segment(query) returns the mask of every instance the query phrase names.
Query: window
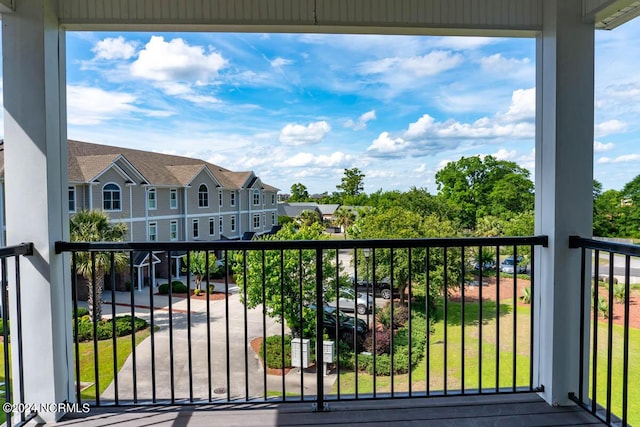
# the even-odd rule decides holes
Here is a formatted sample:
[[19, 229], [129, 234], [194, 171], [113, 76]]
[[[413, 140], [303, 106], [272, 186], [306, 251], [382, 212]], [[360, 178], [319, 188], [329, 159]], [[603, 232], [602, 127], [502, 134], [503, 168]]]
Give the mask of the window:
[[232, 191], [230, 194], [230, 204], [231, 206], [235, 206], [235, 193]]
[[271, 196], [271, 203], [275, 205], [276, 203], [276, 196], [277, 195], [273, 194]]
[[266, 213], [263, 213], [262, 216], [262, 222], [263, 228], [266, 224]]
[[149, 210], [155, 210], [157, 207], [156, 191], [154, 188], [150, 188], [147, 193], [147, 197], [148, 207]]
[[172, 240], [173, 241], [178, 240], [178, 225], [177, 221], [173, 220], [170, 223], [170, 240]]
[[260, 203], [260, 191], [256, 189], [253, 193], [253, 205], [259, 205]]
[[221, 217], [223, 216], [219, 217], [219, 226], [220, 234], [224, 233], [223, 232], [223, 217]]
[[231, 216], [230, 219], [231, 223], [230, 228], [231, 226], [231, 232], [235, 232], [236, 230], [236, 218], [235, 216]]
[[219, 206], [222, 207], [223, 205], [223, 195], [222, 190], [219, 190], [218, 193], [219, 202]]
[[276, 225], [276, 216], [275, 212], [272, 212], [271, 215], [271, 225]]
[[119, 186], [110, 182], [103, 187], [103, 210], [108, 211], [116, 211], [121, 210], [121, 191]]
[[202, 183], [199, 187], [198, 192], [198, 199], [199, 207], [207, 207], [209, 206], [208, 195], [208, 189], [206, 185]]
[[193, 234], [193, 238], [195, 239], [199, 238], [199, 221], [198, 219], [194, 219], [192, 222]]
[[170, 209], [177, 209], [178, 207], [178, 198], [177, 189], [170, 189]]
[[149, 227], [148, 240], [152, 242], [155, 241], [157, 241], [157, 223], [153, 222], [151, 222], [150, 224], [149, 222]]
[[76, 210], [76, 193], [75, 188], [74, 186], [70, 186], [68, 187], [69, 207], [69, 212], [75, 212]]
[[260, 226], [260, 215], [258, 214], [254, 214], [253, 217], [253, 228], [259, 228]]
[[211, 217], [213, 218], [209, 218], [209, 235], [211, 236], [215, 235], [215, 218]]

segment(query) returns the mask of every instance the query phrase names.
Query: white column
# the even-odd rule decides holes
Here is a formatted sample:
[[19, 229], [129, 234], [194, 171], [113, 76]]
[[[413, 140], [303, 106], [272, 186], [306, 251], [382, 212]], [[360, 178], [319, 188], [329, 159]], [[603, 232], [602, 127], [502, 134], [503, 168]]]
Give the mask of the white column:
[[537, 320], [534, 339], [536, 344], [534, 377], [544, 388], [543, 397], [549, 404], [568, 404], [568, 392], [578, 393], [580, 288], [580, 251], [569, 249], [568, 236], [573, 235], [592, 236], [593, 129], [594, 125], [594, 27], [582, 21], [582, 0], [544, 0], [544, 30], [537, 40], [536, 161], [535, 185], [536, 191], [536, 234], [549, 235], [549, 247], [536, 250], [536, 276], [540, 285], [536, 294]]
[[[20, 264], [23, 293], [21, 310], [23, 335], [24, 389], [27, 403], [58, 403], [64, 401], [74, 402], [73, 355], [72, 349], [70, 267], [67, 256], [54, 254], [54, 241], [69, 240], [65, 76], [65, 33], [59, 26], [55, 12], [56, 2], [52, 0], [21, 0], [16, 3], [16, 12], [2, 15], [2, 35], [5, 141], [5, 164], [7, 245], [33, 241], [35, 253]], [[63, 414], [57, 413], [40, 413], [44, 421], [52, 421]], [[14, 366], [14, 378], [17, 378], [17, 346], [12, 346]], [[18, 313], [13, 299], [10, 313], [11, 319], [17, 319]], [[17, 336], [17, 324], [11, 321], [11, 335]], [[10, 296], [15, 298], [15, 283], [10, 283]], [[15, 396], [19, 396], [17, 386], [14, 382]]]

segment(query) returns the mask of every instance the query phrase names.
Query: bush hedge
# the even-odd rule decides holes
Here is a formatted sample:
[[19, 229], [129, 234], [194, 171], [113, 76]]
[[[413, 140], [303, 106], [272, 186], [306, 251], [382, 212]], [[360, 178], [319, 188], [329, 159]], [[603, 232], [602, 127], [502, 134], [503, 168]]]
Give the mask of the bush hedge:
[[[76, 325], [73, 321], [74, 336], [79, 341], [88, 341], [93, 339], [94, 326], [88, 315], [78, 318], [78, 325], [77, 336], [75, 331]], [[115, 317], [115, 332], [117, 337], [131, 335], [132, 331], [132, 317], [129, 315]], [[113, 328], [112, 319], [100, 320], [96, 325], [97, 340], [105, 340], [113, 337]], [[136, 331], [143, 330], [149, 326], [147, 322], [143, 319], [136, 317], [133, 320], [133, 326]]]
[[[187, 293], [187, 288], [184, 284], [184, 283], [178, 280], [176, 280], [171, 282], [172, 293]], [[159, 285], [158, 289], [158, 293], [164, 295], [168, 294], [169, 292], [169, 285], [170, 284], [167, 283]]]
[[266, 364], [267, 368], [280, 369], [291, 366], [291, 336], [286, 335], [284, 338], [284, 362], [285, 366], [282, 366], [283, 359], [282, 354], [282, 336], [278, 335], [266, 337], [266, 340], [261, 343], [259, 355], [262, 359], [265, 349], [264, 350], [266, 341]]

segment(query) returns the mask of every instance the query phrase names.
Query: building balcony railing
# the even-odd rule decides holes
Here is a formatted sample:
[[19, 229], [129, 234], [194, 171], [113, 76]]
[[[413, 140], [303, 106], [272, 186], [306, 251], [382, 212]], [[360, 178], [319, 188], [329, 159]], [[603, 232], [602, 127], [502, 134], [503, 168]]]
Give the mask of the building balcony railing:
[[578, 393], [571, 396], [573, 400], [608, 424], [620, 424], [625, 426], [632, 422], [637, 423], [640, 419], [636, 406], [630, 418], [630, 402], [639, 402], [640, 394], [637, 387], [630, 389], [630, 379], [640, 366], [638, 324], [631, 326], [632, 315], [631, 307], [639, 302], [632, 292], [632, 286], [638, 287], [637, 282], [632, 284], [640, 267], [640, 246], [628, 244], [614, 243], [572, 236], [569, 246], [581, 249], [580, 299], [583, 303], [581, 307], [579, 371], [579, 382]]
[[[29, 411], [20, 411], [17, 419], [13, 419], [12, 412], [5, 409], [7, 404], [11, 407], [17, 402], [25, 402], [24, 371], [22, 341], [21, 305], [22, 291], [22, 286], [20, 278], [20, 267], [21, 257], [33, 255], [33, 245], [29, 243], [19, 245], [0, 248], [0, 263], [1, 281], [4, 291], [1, 296], [2, 344], [1, 342], [3, 357], [2, 361], [3, 367], [0, 373], [3, 377], [0, 383], [0, 401], [3, 405], [3, 421], [8, 425], [25, 424], [36, 416], [35, 412]], [[9, 320], [10, 305], [9, 292], [10, 281], [14, 281], [13, 292], [11, 296], [11, 306], [16, 308], [11, 314], [11, 324]]]
[[[324, 412], [332, 402], [383, 399], [532, 392], [544, 389], [536, 377], [536, 329], [541, 326], [535, 299], [540, 288], [536, 274], [536, 247], [548, 244], [545, 236], [528, 237], [451, 239], [284, 241], [280, 240], [152, 243], [56, 243], [57, 253], [70, 253], [70, 269], [85, 274], [72, 274], [73, 315], [70, 319], [73, 329], [75, 401], [97, 407], [155, 404], [189, 405], [203, 403], [220, 406], [290, 402], [302, 402]], [[582, 283], [581, 352], [575, 364], [581, 375], [572, 399], [610, 425], [633, 423], [634, 389], [628, 386], [634, 371], [635, 330], [631, 321], [634, 263], [640, 255], [637, 247], [574, 237], [570, 246], [582, 250], [582, 274], [575, 273]], [[21, 382], [20, 257], [31, 253], [31, 245], [2, 249], [2, 280], [18, 284], [11, 293], [12, 312], [11, 334], [18, 334], [11, 371], [8, 345], [4, 346], [6, 401], [24, 402], [24, 386]], [[35, 414], [23, 414], [7, 420], [21, 424]], [[589, 256], [596, 260], [589, 275]], [[2, 311], [4, 325], [8, 319], [8, 310]], [[2, 307], [9, 306], [5, 293]], [[12, 257], [16, 266], [6, 266]], [[5, 327], [4, 342], [10, 341]]]
[[[89, 300], [96, 300], [96, 286], [104, 253], [109, 265], [104, 295], [104, 319], [128, 316], [116, 322], [91, 322], [91, 315], [73, 318], [77, 400], [98, 406], [161, 403], [170, 404], [307, 401], [320, 411], [331, 401], [444, 395], [529, 392], [540, 389], [533, 376], [534, 296], [536, 291], [534, 246], [546, 244], [546, 237], [343, 241], [234, 241], [162, 243], [57, 243], [57, 252], [70, 252], [72, 269], [77, 270], [80, 263], [89, 264]], [[170, 266], [165, 277], [148, 280], [149, 287], [138, 292], [133, 259], [180, 260], [181, 268]], [[128, 256], [128, 291], [117, 291], [116, 257]], [[194, 295], [194, 279], [200, 279], [203, 260], [207, 271], [214, 263], [224, 270], [219, 280], [202, 274], [201, 295]], [[74, 310], [86, 305], [77, 298], [83, 277], [73, 275]], [[189, 285], [192, 292], [166, 285], [177, 280]], [[141, 330], [137, 318], [145, 320], [150, 327]], [[118, 338], [120, 330], [134, 331], [130, 336]], [[201, 253], [218, 254], [216, 260]], [[314, 345], [321, 336], [324, 345]], [[146, 272], [164, 270], [159, 266]], [[123, 360], [120, 353], [131, 354]]]

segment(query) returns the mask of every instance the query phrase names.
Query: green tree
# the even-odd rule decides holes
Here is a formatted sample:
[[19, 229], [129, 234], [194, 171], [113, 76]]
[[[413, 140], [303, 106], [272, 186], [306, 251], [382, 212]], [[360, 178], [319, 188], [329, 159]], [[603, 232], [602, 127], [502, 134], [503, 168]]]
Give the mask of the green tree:
[[309, 200], [309, 194], [306, 186], [301, 183], [294, 183], [291, 187], [291, 195], [289, 199], [290, 202], [304, 202]]
[[335, 224], [343, 229], [345, 240], [347, 237], [347, 235], [351, 226], [355, 221], [356, 217], [353, 211], [345, 207], [341, 207], [336, 210], [334, 214], [335, 218]]
[[621, 206], [621, 201], [623, 197], [621, 192], [614, 190], [607, 190], [597, 196], [594, 202], [593, 227], [593, 235], [601, 237], [623, 237], [623, 231], [626, 222], [625, 213], [627, 206]]
[[337, 189], [341, 191], [343, 198], [343, 204], [350, 204], [344, 200], [350, 201], [355, 199], [364, 191], [364, 184], [363, 182], [365, 175], [357, 168], [344, 169], [344, 176], [342, 177], [341, 184], [337, 185]]
[[312, 225], [321, 223], [321, 217], [319, 212], [311, 210], [303, 210], [297, 218], [297, 222], [302, 226], [307, 227]]
[[[234, 255], [234, 273], [241, 292], [241, 299], [247, 308], [254, 308], [263, 304], [265, 312], [268, 316], [286, 323], [296, 335], [300, 334], [306, 338], [315, 338], [316, 311], [307, 306], [316, 302], [316, 250], [269, 250], [261, 251], [255, 250], [243, 252], [238, 251]], [[262, 237], [268, 240], [323, 240], [328, 238], [319, 224], [296, 229], [291, 223], [281, 229], [276, 235]], [[330, 301], [335, 298], [336, 278], [335, 251], [323, 251], [322, 265], [324, 301]], [[244, 262], [246, 258], [246, 269]]]
[[[117, 272], [126, 266], [128, 258], [124, 252], [117, 252], [110, 253], [98, 252], [93, 256], [88, 252], [76, 252], [76, 272], [81, 275], [87, 280], [88, 288], [88, 306], [91, 320], [95, 322], [102, 318], [102, 309], [101, 304], [105, 273], [111, 270], [111, 256], [113, 253], [114, 268]], [[97, 210], [80, 210], [70, 218], [70, 238], [72, 242], [122, 242], [127, 232], [127, 226], [123, 223], [111, 223], [109, 217], [104, 212]], [[95, 284], [92, 280], [95, 275]]]
[[202, 281], [211, 274], [217, 271], [218, 267], [216, 264], [216, 258], [215, 254], [207, 251], [196, 251], [194, 252], [190, 252], [188, 258], [186, 254], [182, 259], [186, 266], [188, 265], [190, 273], [194, 275], [195, 288], [200, 291]]
[[[442, 220], [435, 215], [424, 216], [400, 207], [394, 207], [387, 209], [374, 209], [365, 215], [359, 216], [354, 227], [354, 238], [363, 239], [447, 237], [453, 237], [457, 235], [456, 229], [450, 221]], [[400, 248], [392, 251], [388, 249], [376, 249], [375, 279], [379, 280], [392, 275], [391, 267], [393, 263], [393, 286], [399, 291], [403, 302], [406, 288], [411, 284], [414, 295], [425, 295], [425, 264], [427, 250], [423, 248], [411, 249], [411, 279], [409, 275], [409, 250]], [[429, 277], [431, 286], [430, 295], [434, 296], [443, 293], [445, 288], [444, 275], [444, 250], [440, 248], [430, 249], [430, 264]], [[460, 250], [447, 250], [447, 289], [459, 286], [461, 278], [460, 261]], [[358, 254], [360, 277], [365, 277], [365, 258], [363, 254]]]
[[[464, 228], [473, 229], [478, 218], [487, 214], [512, 215], [528, 210], [533, 206], [533, 185], [530, 181], [528, 171], [513, 162], [498, 160], [491, 156], [483, 157], [475, 156], [448, 163], [445, 167], [436, 173], [436, 181], [439, 193], [453, 209], [458, 209], [460, 222]], [[510, 185], [517, 186], [513, 192]]]

